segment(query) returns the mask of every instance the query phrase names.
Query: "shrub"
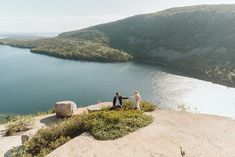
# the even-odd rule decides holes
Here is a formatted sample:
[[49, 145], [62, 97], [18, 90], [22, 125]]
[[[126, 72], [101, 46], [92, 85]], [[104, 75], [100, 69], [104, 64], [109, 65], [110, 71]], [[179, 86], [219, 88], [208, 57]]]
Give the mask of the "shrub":
[[12, 150], [12, 156], [15, 157], [31, 157], [31, 155], [30, 154], [26, 154], [25, 150], [25, 146], [23, 144], [22, 146], [14, 147]]
[[98, 111], [110, 111], [110, 108], [112, 108], [108, 106], [105, 106], [101, 107], [102, 108]]
[[[156, 110], [154, 109], [158, 109], [160, 108], [156, 105], [152, 103], [145, 101], [141, 101], [140, 106], [141, 110], [145, 112], [150, 112]], [[133, 103], [131, 101], [127, 100], [128, 101], [124, 101], [123, 104], [122, 108], [125, 110], [132, 110], [133, 108]]]
[[79, 135], [85, 131], [83, 125], [81, 116], [75, 116], [71, 118], [47, 128], [40, 129], [34, 137], [27, 142], [26, 142], [25, 146], [25, 150], [29, 153], [33, 155], [33, 156], [38, 155], [40, 156], [46, 152], [48, 153], [60, 146], [66, 142], [71, 138], [75, 137]]
[[144, 115], [142, 112], [138, 111], [111, 111], [109, 112], [103, 111], [99, 112], [95, 112], [85, 116], [84, 121], [84, 125], [96, 139], [101, 140], [111, 140], [116, 139], [136, 130], [142, 127], [146, 126], [152, 122], [152, 118], [149, 116]]
[[19, 132], [23, 132], [28, 130], [31, 129], [31, 125], [33, 124], [33, 117], [36, 116], [48, 115], [49, 114], [55, 113], [54, 109], [52, 109], [45, 112], [38, 112], [34, 114], [26, 115], [12, 115], [6, 116], [6, 118], [0, 122], [2, 123], [0, 124], [5, 124], [6, 122], [6, 130], [5, 135], [7, 136], [11, 136]]
[[0, 124], [5, 124], [14, 120], [16, 118], [14, 117], [18, 117], [14, 115], [0, 115], [1, 116], [0, 119]]
[[8, 136], [14, 135], [16, 133], [26, 131], [30, 129], [31, 129], [31, 127], [33, 123], [32, 117], [30, 116], [26, 116], [22, 117], [19, 117], [14, 119], [14, 121], [9, 122], [6, 126], [6, 130], [5, 135]]
[[101, 111], [93, 112], [89, 114], [77, 115], [63, 121], [52, 126], [45, 128], [39, 130], [35, 136], [23, 145], [23, 147], [14, 150], [14, 154], [17, 154], [17, 157], [34, 156], [40, 157], [45, 156], [58, 147], [62, 145], [71, 139], [87, 131], [97, 139], [100, 140], [109, 140], [116, 139], [136, 130], [142, 127], [149, 125], [152, 121], [152, 117], [146, 115], [141, 111], [125, 111], [121, 110], [119, 111]]
[[34, 114], [32, 115], [35, 116], [39, 116], [51, 114], [55, 113], [55, 109], [54, 108], [47, 111], [43, 112], [37, 112]]
[[190, 107], [189, 106], [187, 107], [186, 105], [182, 104], [181, 105], [177, 105], [177, 106], [176, 110], [180, 112], [189, 112], [190, 111]]

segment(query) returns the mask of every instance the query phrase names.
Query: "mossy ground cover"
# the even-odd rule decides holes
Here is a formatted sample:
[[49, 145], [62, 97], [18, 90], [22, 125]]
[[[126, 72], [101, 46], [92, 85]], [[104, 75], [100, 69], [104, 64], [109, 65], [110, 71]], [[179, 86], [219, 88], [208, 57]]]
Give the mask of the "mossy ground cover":
[[[107, 110], [103, 110], [86, 114], [72, 116], [71, 118], [65, 119], [61, 122], [55, 124], [49, 127], [44, 128], [39, 130], [36, 135], [23, 145], [19, 148], [15, 148], [14, 152], [14, 156], [21, 157], [26, 157], [35, 156], [40, 157], [45, 156], [51, 152], [55, 149], [69, 141], [71, 139], [85, 132], [90, 133], [95, 139], [100, 140], [113, 140], [124, 136], [131, 132], [135, 131], [150, 124], [154, 120], [151, 116], [144, 114], [144, 111], [141, 111], [125, 109], [126, 110], [111, 111]], [[153, 104], [149, 103], [148, 105], [152, 106]]]

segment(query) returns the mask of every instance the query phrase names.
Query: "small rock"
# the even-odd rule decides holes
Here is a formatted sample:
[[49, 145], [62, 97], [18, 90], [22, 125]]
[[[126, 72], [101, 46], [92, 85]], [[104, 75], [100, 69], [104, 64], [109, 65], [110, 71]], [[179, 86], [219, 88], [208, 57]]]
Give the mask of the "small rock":
[[22, 143], [23, 144], [29, 140], [29, 136], [27, 135], [21, 135], [21, 139]]
[[38, 130], [37, 128], [33, 129], [27, 131], [22, 135], [21, 136], [21, 141], [23, 145], [25, 142], [26, 142], [36, 134]]
[[63, 101], [59, 102], [56, 102], [55, 104], [55, 108], [56, 116], [61, 117], [68, 117], [73, 115], [77, 107], [76, 103], [75, 103], [71, 101]]

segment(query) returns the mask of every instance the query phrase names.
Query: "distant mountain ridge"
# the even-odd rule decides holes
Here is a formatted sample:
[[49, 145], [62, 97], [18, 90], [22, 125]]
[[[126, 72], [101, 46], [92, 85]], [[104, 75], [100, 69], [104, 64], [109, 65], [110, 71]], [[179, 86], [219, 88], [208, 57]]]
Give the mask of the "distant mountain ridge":
[[[107, 60], [111, 59], [114, 53], [118, 57], [117, 61], [126, 61], [132, 59], [132, 55], [135, 60], [156, 64], [160, 64], [176, 70], [181, 71], [188, 75], [198, 78], [235, 87], [235, 4], [229, 5], [205, 5], [173, 8], [158, 12], [149, 14], [138, 15], [124, 19], [79, 30], [59, 34], [56, 38], [50, 39], [53, 41], [60, 41], [60, 48], [57, 49], [56, 43], [50, 52], [51, 45], [45, 45], [46, 42], [40, 42], [44, 44], [31, 44], [30, 48], [33, 48], [33, 51], [46, 53], [53, 52], [53, 55], [59, 57], [63, 55], [70, 49], [60, 50], [68, 44], [62, 44], [69, 41], [78, 42], [89, 42], [85, 48], [89, 48], [90, 43], [95, 43], [96, 47], [103, 46], [100, 50], [107, 48], [107, 52], [113, 51], [110, 53], [105, 53]], [[101, 55], [100, 51], [95, 53], [93, 61], [96, 60], [96, 57]], [[77, 54], [76, 49], [80, 49], [78, 43], [74, 49], [73, 54]], [[20, 45], [26, 47], [29, 45], [20, 43], [14, 46]], [[85, 54], [84, 61], [88, 58]], [[12, 44], [11, 41], [5, 44]], [[95, 48], [90, 50], [95, 52]]]

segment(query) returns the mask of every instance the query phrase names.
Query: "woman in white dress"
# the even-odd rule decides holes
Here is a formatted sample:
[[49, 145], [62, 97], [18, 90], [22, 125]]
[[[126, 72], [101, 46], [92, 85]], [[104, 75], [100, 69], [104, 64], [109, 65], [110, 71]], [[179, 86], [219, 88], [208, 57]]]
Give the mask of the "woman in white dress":
[[134, 94], [133, 99], [134, 103], [133, 108], [139, 110], [141, 110], [140, 106], [141, 98], [141, 97], [138, 91], [135, 91]]

